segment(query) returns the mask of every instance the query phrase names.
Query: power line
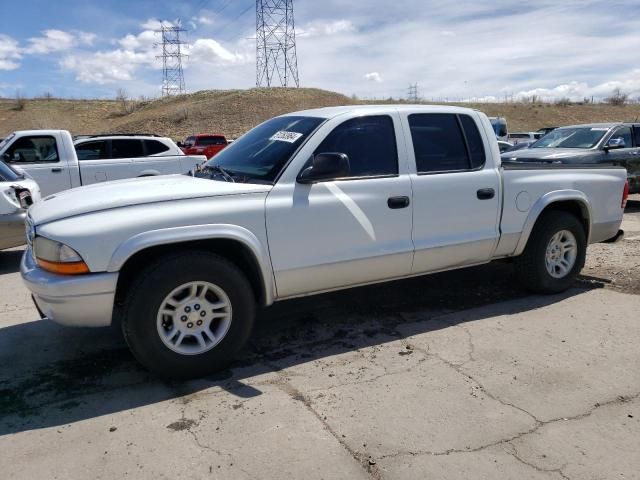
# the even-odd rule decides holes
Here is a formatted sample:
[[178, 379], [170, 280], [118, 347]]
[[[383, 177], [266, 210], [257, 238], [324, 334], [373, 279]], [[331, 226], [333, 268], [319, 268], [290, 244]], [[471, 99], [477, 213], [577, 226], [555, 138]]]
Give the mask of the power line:
[[226, 23], [221, 27], [217, 30], [217, 34], [218, 34], [229, 26], [234, 23], [238, 20], [250, 10], [253, 8], [253, 1], [252, 3], [248, 5], [248, 7], [244, 9], [235, 17]]
[[293, 0], [256, 0], [256, 87], [291, 86], [299, 87], [299, 81], [296, 48], [295, 30], [293, 8]]
[[162, 59], [163, 67], [162, 95], [167, 96], [185, 93], [186, 90], [182, 65], [182, 59], [188, 57], [182, 50], [188, 45], [180, 39], [180, 34], [186, 32], [178, 21], [176, 25], [166, 25], [161, 22], [160, 29], [155, 32], [161, 34], [162, 43], [154, 45], [162, 47], [162, 54], [155, 58]]

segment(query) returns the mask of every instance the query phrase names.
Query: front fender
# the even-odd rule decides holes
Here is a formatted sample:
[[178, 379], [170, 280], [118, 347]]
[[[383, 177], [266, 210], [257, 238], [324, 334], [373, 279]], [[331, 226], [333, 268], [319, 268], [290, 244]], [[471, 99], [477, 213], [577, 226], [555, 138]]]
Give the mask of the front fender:
[[112, 256], [107, 267], [107, 272], [116, 272], [120, 270], [127, 260], [137, 253], [148, 248], [156, 246], [200, 240], [221, 239], [234, 240], [240, 242], [250, 250], [259, 266], [264, 284], [265, 302], [268, 306], [275, 301], [275, 283], [268, 252], [266, 248], [252, 232], [245, 228], [236, 225], [226, 224], [211, 224], [209, 225], [202, 225], [175, 227], [150, 231], [138, 234], [121, 243]]
[[534, 204], [530, 210], [526, 220], [518, 243], [514, 255], [521, 255], [525, 248], [534, 226], [539, 217], [546, 208], [555, 203], [569, 201], [577, 202], [580, 206], [584, 217], [588, 219], [587, 243], [588, 245], [591, 232], [592, 222], [592, 208], [588, 198], [582, 191], [567, 189], [549, 192], [539, 198]]

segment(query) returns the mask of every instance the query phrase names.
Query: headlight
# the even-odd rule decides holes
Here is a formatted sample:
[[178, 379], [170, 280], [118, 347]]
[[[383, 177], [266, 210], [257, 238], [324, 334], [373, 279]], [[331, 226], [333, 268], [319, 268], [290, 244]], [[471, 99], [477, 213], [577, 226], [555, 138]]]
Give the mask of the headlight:
[[42, 237], [36, 236], [33, 243], [33, 247], [34, 255], [39, 266], [43, 269], [50, 272], [59, 274], [70, 275], [89, 273], [89, 268], [78, 253], [70, 247], [59, 242]]

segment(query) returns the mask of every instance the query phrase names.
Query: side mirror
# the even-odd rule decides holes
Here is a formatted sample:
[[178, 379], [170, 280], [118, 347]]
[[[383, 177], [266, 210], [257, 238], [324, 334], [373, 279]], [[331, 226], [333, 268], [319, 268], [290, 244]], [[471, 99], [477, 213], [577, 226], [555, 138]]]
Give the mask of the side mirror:
[[606, 151], [616, 149], [625, 148], [626, 146], [624, 139], [621, 137], [612, 137], [606, 144], [604, 148]]
[[350, 165], [348, 156], [343, 153], [320, 153], [313, 157], [311, 166], [304, 169], [299, 175], [297, 179], [298, 183], [306, 184], [346, 177], [350, 176]]
[[5, 153], [4, 152], [3, 157], [4, 162], [10, 163], [12, 159], [9, 153]]

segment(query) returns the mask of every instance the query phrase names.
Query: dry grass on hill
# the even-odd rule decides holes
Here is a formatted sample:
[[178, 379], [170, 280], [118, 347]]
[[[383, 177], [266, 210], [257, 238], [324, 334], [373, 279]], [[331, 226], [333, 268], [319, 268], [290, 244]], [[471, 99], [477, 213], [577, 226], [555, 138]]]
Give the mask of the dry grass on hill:
[[[0, 99], [0, 137], [18, 129], [45, 128], [67, 129], [76, 134], [89, 134], [113, 132], [147, 132], [170, 136], [175, 139], [180, 139], [190, 134], [202, 132], [219, 132], [234, 138], [264, 120], [282, 113], [316, 107], [361, 103], [340, 94], [317, 89], [276, 89], [263, 89], [212, 91], [204, 91], [180, 96], [147, 101], [137, 101], [93, 100], [37, 99], [18, 102], [14, 99]], [[468, 107], [476, 108], [490, 115], [506, 116], [511, 131], [524, 131], [535, 130], [541, 127], [593, 122], [634, 120], [640, 117], [640, 105], [613, 106], [604, 104], [586, 105], [567, 105], [510, 103], [506, 104], [463, 104]]]

